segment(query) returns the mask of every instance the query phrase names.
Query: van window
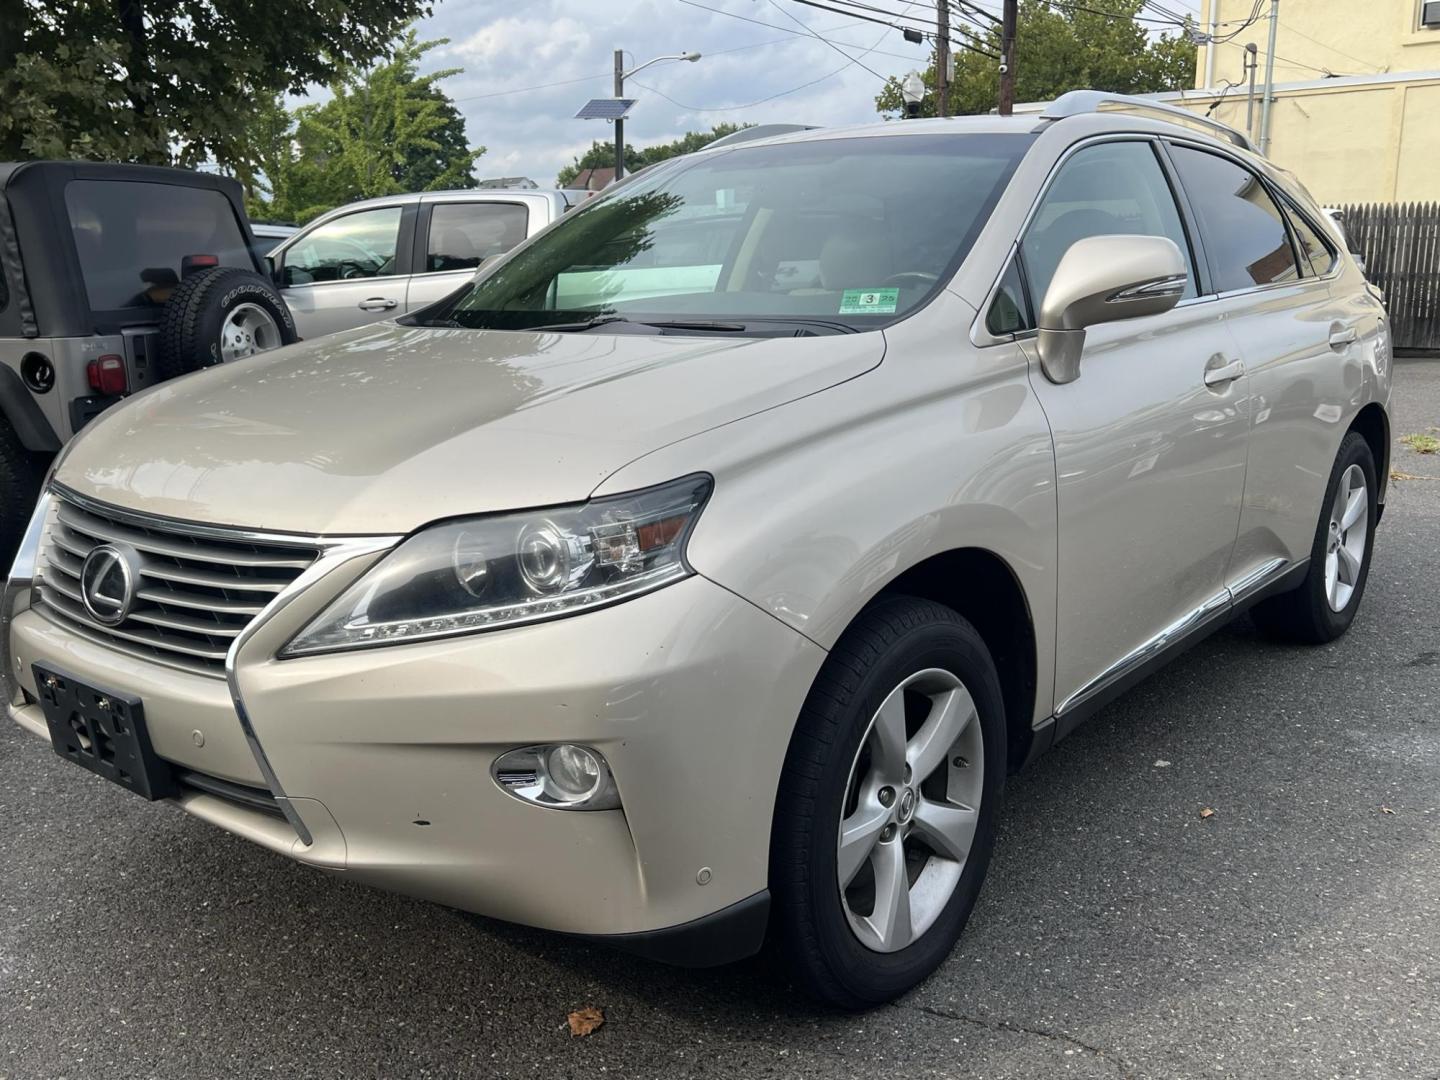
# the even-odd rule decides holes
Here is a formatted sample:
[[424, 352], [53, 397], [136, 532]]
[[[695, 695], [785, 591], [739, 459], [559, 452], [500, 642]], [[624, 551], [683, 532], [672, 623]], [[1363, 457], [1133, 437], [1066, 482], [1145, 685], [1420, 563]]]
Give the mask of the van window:
[[473, 203], [440, 203], [432, 207], [424, 272], [446, 272], [477, 267], [485, 259], [507, 252], [526, 238], [529, 212], [525, 206], [517, 203], [477, 202]]
[[103, 311], [162, 305], [182, 275], [182, 261], [189, 255], [214, 255], [222, 266], [255, 269], [233, 206], [220, 191], [176, 185], [127, 181], [75, 180], [66, 185], [65, 200], [80, 267], [91, 310]]
[[1178, 145], [1172, 148], [1173, 159], [1198, 220], [1218, 292], [1223, 292], [1294, 280], [1300, 273], [1283, 216], [1258, 176], [1230, 159], [1208, 152]]
[[402, 207], [394, 206], [360, 211], [335, 218], [302, 235], [283, 254], [282, 278], [287, 286], [304, 285], [363, 279], [394, 274]]

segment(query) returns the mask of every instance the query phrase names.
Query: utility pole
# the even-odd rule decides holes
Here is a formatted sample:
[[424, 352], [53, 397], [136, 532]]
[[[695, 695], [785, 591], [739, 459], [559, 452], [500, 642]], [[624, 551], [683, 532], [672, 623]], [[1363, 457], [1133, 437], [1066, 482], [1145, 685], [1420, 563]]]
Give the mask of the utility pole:
[[1009, 116], [1013, 114], [1014, 96], [1015, 46], [1018, 0], [1003, 0], [1001, 46], [999, 70], [999, 82], [998, 115]]
[[1246, 122], [1246, 134], [1253, 142], [1254, 136], [1253, 117], [1255, 93], [1256, 71], [1258, 65], [1257, 46], [1252, 42], [1245, 45], [1244, 69], [1248, 72], [1248, 84]]
[[950, 50], [949, 0], [936, 0], [938, 32], [936, 42], [936, 62], [937, 116], [945, 117], [949, 115], [948, 103]]
[[[618, 117], [614, 121], [615, 155], [615, 172], [614, 179], [617, 183], [624, 176], [624, 117]], [[624, 88], [624, 65], [623, 50], [617, 48], [614, 52], [614, 96], [622, 99]]]
[[1270, 119], [1273, 96], [1275, 51], [1278, 25], [1278, 16], [1279, 0], [1271, 0], [1266, 72], [1261, 111], [1259, 148], [1261, 155], [1268, 155], [1270, 144]]

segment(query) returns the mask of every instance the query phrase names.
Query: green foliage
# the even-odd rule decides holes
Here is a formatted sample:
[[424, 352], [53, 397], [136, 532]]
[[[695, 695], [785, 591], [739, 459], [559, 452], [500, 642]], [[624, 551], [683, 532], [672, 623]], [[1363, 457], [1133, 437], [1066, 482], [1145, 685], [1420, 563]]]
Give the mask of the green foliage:
[[[1196, 46], [1181, 35], [1152, 38], [1130, 17], [1142, 11], [1142, 0], [1107, 0], [1090, 12], [1073, 7], [1071, 14], [1051, 7], [1045, 0], [1021, 0], [1016, 39], [1015, 101], [1048, 101], [1070, 90], [1085, 88], [1138, 95], [1193, 86]], [[956, 72], [949, 96], [951, 114], [983, 114], [994, 110], [998, 96], [997, 61], [972, 50], [956, 50]], [[893, 78], [876, 98], [877, 112], [899, 115], [904, 111], [899, 82]], [[935, 116], [935, 70], [933, 62], [922, 75], [928, 91], [921, 109], [923, 116]], [[998, 25], [982, 33], [977, 30], [971, 42], [997, 55], [1001, 46]], [[1121, 17], [1098, 13], [1102, 8]]]
[[384, 53], [405, 25], [430, 10], [422, 0], [164, 0], [0, 0], [0, 161], [33, 158], [86, 158], [194, 166], [212, 160], [238, 170], [253, 165], [248, 138], [255, 108], [282, 92], [300, 93], [308, 84], [333, 81], [345, 66], [368, 64]]
[[350, 74], [331, 85], [332, 98], [323, 104], [307, 105], [289, 114], [278, 97], [256, 111], [249, 134], [257, 167], [240, 175], [249, 192], [249, 212], [256, 218], [304, 222], [336, 206], [359, 199], [413, 191], [473, 187], [477, 183], [471, 168], [486, 148], [471, 149], [466, 142], [463, 118], [435, 83], [460, 72], [451, 68], [423, 76], [417, 70], [424, 53], [446, 43], [446, 39], [420, 43], [411, 29], [387, 60], [365, 71]]
[[[634, 171], [659, 161], [699, 150], [715, 140], [752, 125], [727, 123], [714, 126], [709, 132], [691, 132], [674, 141], [637, 150], [629, 144], [625, 144], [625, 164], [627, 171]], [[556, 187], [568, 187], [584, 169], [607, 168], [614, 166], [614, 143], [597, 141], [582, 155], [574, 159], [571, 165], [563, 167], [558, 174]]]

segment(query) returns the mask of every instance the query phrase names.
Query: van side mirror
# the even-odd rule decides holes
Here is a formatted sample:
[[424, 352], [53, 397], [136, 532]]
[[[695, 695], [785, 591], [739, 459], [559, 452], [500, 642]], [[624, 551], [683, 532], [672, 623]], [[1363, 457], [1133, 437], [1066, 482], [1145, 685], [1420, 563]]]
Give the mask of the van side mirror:
[[1039, 313], [1037, 343], [1043, 372], [1050, 381], [1063, 384], [1078, 378], [1087, 326], [1162, 313], [1173, 308], [1183, 294], [1187, 277], [1186, 262], [1175, 242], [1163, 237], [1135, 235], [1103, 235], [1084, 238], [1073, 243], [1062, 257], [1042, 301]]
[[283, 285], [280, 268], [272, 255], [267, 255], [265, 259], [271, 281], [278, 287]]

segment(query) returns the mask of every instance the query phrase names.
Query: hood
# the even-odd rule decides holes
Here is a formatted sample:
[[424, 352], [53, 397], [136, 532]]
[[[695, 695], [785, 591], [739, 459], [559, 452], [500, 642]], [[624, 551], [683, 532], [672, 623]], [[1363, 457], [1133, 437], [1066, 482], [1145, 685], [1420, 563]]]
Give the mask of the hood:
[[55, 479], [82, 494], [132, 510], [198, 522], [325, 535], [406, 532], [440, 518], [582, 501], [615, 469], [664, 445], [851, 379], [880, 363], [885, 343], [880, 333], [775, 339], [430, 329], [387, 324], [345, 332], [167, 382], [106, 413], [76, 439]]

